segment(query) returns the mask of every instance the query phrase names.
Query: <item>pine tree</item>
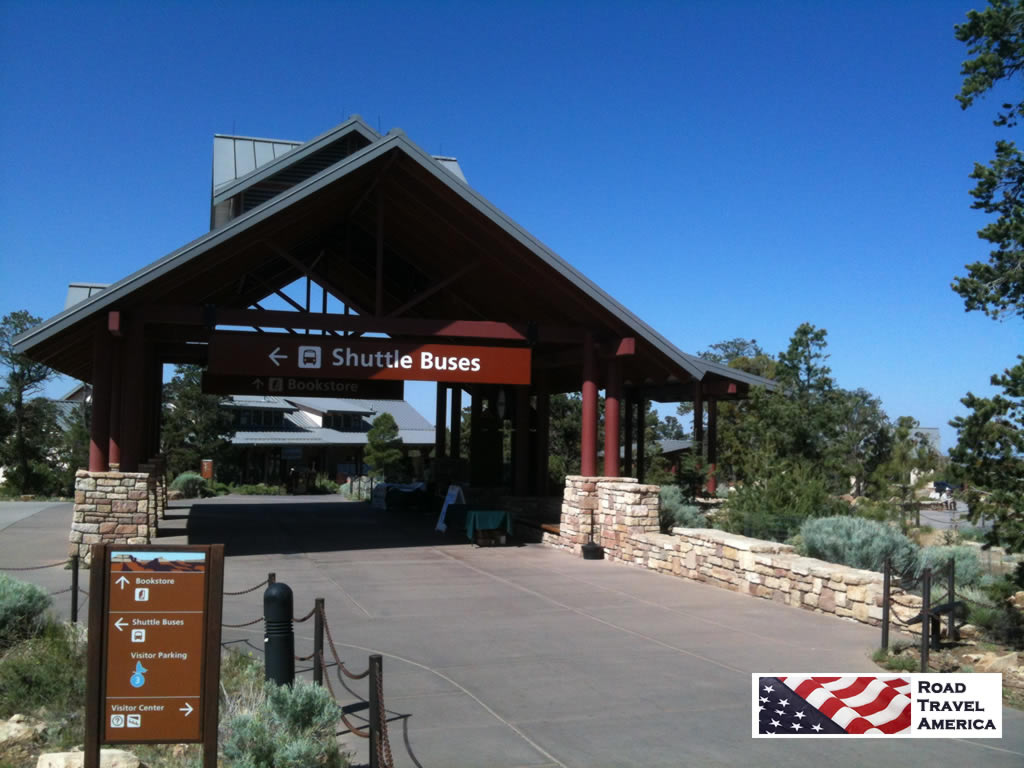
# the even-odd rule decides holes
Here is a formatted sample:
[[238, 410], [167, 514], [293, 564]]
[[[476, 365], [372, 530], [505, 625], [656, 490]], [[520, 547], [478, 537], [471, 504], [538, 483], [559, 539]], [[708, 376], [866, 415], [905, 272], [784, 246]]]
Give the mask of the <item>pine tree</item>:
[[401, 472], [403, 460], [402, 442], [396, 422], [391, 414], [384, 412], [375, 418], [367, 435], [367, 445], [364, 455], [364, 460], [371, 468], [371, 477], [386, 481], [397, 481]]

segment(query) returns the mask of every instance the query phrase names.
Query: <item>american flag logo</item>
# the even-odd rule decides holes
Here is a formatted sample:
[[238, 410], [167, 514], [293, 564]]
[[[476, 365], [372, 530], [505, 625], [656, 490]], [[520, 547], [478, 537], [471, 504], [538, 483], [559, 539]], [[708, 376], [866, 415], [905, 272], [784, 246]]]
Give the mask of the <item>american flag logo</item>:
[[759, 677], [754, 704], [758, 714], [758, 735], [882, 735], [909, 734], [911, 730], [911, 680], [901, 677], [855, 676], [780, 676], [776, 677]]

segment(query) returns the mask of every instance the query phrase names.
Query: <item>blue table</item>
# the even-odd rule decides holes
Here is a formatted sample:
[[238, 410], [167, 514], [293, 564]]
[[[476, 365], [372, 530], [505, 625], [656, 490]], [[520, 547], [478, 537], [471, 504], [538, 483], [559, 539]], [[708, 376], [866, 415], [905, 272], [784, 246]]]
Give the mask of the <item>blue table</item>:
[[468, 538], [472, 542], [475, 530], [489, 530], [504, 529], [510, 536], [512, 532], [512, 517], [509, 512], [502, 510], [466, 510], [465, 528]]

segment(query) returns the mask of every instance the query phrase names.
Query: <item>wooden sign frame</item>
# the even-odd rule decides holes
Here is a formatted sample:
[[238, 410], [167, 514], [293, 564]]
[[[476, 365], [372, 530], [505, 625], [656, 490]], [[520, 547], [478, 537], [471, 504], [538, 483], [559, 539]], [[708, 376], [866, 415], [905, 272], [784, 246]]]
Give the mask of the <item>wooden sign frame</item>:
[[[155, 553], [203, 553], [205, 557], [205, 576], [201, 634], [202, 650], [199, 662], [201, 679], [199, 738], [160, 738], [120, 739], [115, 743], [203, 743], [203, 768], [216, 768], [217, 761], [220, 659], [224, 557], [224, 544], [190, 546], [178, 545], [138, 545], [94, 544], [91, 553], [85, 727], [84, 768], [100, 768], [100, 746], [103, 741], [107, 713], [108, 655], [110, 640], [110, 593], [112, 585], [110, 556], [112, 551], [144, 555]], [[140, 571], [147, 574], [161, 571]], [[150, 613], [161, 613], [158, 608]]]

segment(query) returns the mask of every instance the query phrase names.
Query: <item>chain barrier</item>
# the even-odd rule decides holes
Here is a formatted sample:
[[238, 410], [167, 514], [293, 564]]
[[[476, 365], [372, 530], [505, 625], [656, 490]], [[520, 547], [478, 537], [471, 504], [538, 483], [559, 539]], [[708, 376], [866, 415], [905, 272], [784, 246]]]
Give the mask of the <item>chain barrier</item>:
[[57, 596], [71, 592], [73, 588], [69, 587], [59, 591], [49, 593], [50, 596]]
[[393, 759], [389, 742], [387, 722], [387, 711], [383, 699], [383, 692], [382, 675], [378, 674], [376, 682], [377, 698], [380, 722], [379, 724], [380, 732], [380, 739], [378, 739], [377, 748], [378, 764], [384, 768], [393, 768]]
[[[375, 724], [381, 733], [375, 744], [377, 764], [383, 768], [393, 768], [393, 757], [390, 744], [387, 721], [387, 711], [383, 701], [383, 686], [382, 675], [376, 676], [376, 697], [380, 723]], [[342, 674], [353, 680], [363, 679], [371, 674], [372, 664], [364, 672], [357, 674], [350, 672], [340, 658], [332, 636], [325, 609], [321, 604], [320, 615], [330, 650], [336, 665], [336, 672], [339, 682], [343, 685]], [[325, 656], [321, 653], [320, 662], [324, 678], [332, 698], [336, 698], [327, 668]], [[341, 718], [347, 728], [356, 735], [365, 738], [371, 738], [371, 732], [358, 730], [341, 712]], [[310, 616], [317, 611], [316, 606]]]
[[369, 739], [371, 734], [367, 731], [363, 731], [359, 729], [348, 720], [343, 710], [339, 712], [341, 719], [350, 732], [359, 737]]
[[308, 661], [313, 659], [315, 655], [315, 652], [305, 656], [294, 656], [294, 661]]
[[66, 565], [70, 563], [70, 559], [66, 559], [56, 563], [26, 567], [0, 567], [0, 570], [5, 571], [30, 571], [46, 569]]
[[[362, 738], [370, 739], [370, 733], [366, 731], [361, 731], [348, 721], [343, 710], [340, 714], [342, 720], [351, 733]], [[320, 661], [324, 679], [327, 685], [328, 691], [333, 699], [337, 702], [337, 697], [333, 689], [325, 660], [322, 656]]]
[[317, 611], [316, 606], [305, 615], [301, 618], [297, 618], [293, 617], [293, 623], [302, 623], [308, 620], [314, 616]]
[[221, 627], [230, 628], [242, 628], [254, 625], [255, 624], [264, 620], [262, 616], [248, 622], [240, 624], [232, 624], [222, 623]]
[[341, 660], [334, 644], [329, 624], [327, 620], [325, 609], [322, 614], [322, 619], [324, 623], [324, 627], [330, 649], [338, 669], [351, 679], [356, 680], [362, 679], [368, 676], [370, 672], [369, 668], [361, 674], [355, 674], [350, 672]]
[[268, 579], [267, 579], [247, 589], [236, 591], [224, 591], [223, 596], [238, 596], [247, 594], [253, 592], [269, 583]]

